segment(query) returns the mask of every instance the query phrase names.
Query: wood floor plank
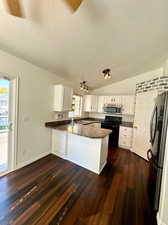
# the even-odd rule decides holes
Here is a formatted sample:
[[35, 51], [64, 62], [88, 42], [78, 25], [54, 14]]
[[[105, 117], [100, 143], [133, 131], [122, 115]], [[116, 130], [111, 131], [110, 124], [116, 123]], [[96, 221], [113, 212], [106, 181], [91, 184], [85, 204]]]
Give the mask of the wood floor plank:
[[108, 159], [108, 163], [102, 172], [100, 176], [93, 173], [72, 163], [57, 157], [53, 155], [49, 155], [25, 167], [0, 178], [0, 225], [150, 225], [156, 225], [155, 215], [150, 204], [147, 189], [149, 170], [148, 164], [146, 161], [129, 151], [116, 148], [111, 148]]

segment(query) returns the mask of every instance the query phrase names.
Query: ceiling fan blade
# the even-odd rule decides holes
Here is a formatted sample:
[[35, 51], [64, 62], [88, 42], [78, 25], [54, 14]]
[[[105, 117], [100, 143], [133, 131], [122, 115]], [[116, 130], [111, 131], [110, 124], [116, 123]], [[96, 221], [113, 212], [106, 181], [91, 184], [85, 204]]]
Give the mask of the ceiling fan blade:
[[24, 17], [21, 5], [20, 0], [6, 0], [6, 3], [9, 13], [14, 16], [19, 17]]
[[65, 0], [68, 5], [71, 9], [72, 11], [76, 11], [79, 7], [81, 4], [83, 0]]

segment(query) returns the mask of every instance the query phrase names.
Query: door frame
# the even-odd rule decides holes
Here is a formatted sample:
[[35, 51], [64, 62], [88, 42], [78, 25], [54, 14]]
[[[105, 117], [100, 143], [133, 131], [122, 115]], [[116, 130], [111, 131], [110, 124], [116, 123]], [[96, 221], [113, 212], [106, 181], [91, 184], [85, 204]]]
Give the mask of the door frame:
[[[8, 169], [1, 173], [0, 176], [0, 177], [10, 172], [14, 171], [17, 167], [17, 158], [18, 140], [18, 112], [19, 94], [19, 77], [10, 77], [8, 74], [0, 73], [0, 78], [8, 80], [11, 82], [14, 82], [13, 89], [10, 87], [13, 85], [10, 85], [9, 98], [9, 115], [8, 115], [11, 121], [14, 121], [12, 125], [11, 126], [12, 132], [9, 131], [8, 134]], [[10, 151], [11, 154], [9, 154], [9, 149]]]

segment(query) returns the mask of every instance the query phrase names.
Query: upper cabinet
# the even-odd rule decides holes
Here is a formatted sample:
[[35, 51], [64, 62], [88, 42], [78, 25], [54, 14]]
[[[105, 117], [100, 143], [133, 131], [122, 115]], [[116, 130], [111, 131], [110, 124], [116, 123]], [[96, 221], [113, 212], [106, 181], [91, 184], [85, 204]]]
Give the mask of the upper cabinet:
[[131, 95], [132, 96], [99, 96], [91, 95], [87, 95], [86, 94], [85, 99], [84, 111], [89, 112], [93, 112], [104, 113], [104, 106], [111, 105], [113, 105], [117, 107], [122, 107], [122, 114], [128, 115], [132, 115], [134, 114], [135, 98], [135, 97]]
[[98, 110], [98, 96], [92, 95], [85, 95], [84, 98], [84, 111], [87, 112], [97, 112]]
[[103, 113], [104, 111], [104, 105], [106, 101], [106, 96], [98, 96], [98, 111], [99, 113]]
[[135, 96], [129, 95], [131, 96], [122, 96], [122, 114], [129, 115], [134, 115], [135, 105]]
[[105, 104], [111, 104], [116, 106], [120, 106], [121, 104], [121, 100], [122, 100], [121, 96], [106, 96], [105, 99], [106, 99]]
[[122, 102], [122, 97], [120, 96], [98, 96], [98, 111], [99, 113], [103, 113], [104, 111], [104, 106], [108, 105], [108, 104], [116, 106], [121, 106]]
[[73, 92], [72, 88], [67, 87], [60, 84], [61, 85], [55, 85], [54, 88], [54, 105], [53, 110], [58, 112], [71, 111], [72, 109], [72, 98]]

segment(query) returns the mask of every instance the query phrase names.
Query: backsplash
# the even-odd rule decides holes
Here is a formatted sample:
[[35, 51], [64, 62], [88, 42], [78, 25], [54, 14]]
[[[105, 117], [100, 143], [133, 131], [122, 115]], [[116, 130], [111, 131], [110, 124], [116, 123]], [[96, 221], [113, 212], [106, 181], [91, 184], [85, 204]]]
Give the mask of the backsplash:
[[149, 80], [141, 82], [136, 84], [136, 94], [140, 93], [147, 92], [151, 91], [156, 90], [160, 93], [165, 92], [163, 91], [168, 91], [168, 76], [163, 76]]
[[[53, 120], [60, 121], [69, 119], [73, 116], [68, 113], [70, 112], [55, 112], [53, 115]], [[85, 112], [82, 112], [81, 118], [84, 118], [89, 116], [89, 113]]]
[[132, 115], [120, 115], [110, 114], [96, 113], [89, 113], [89, 117], [94, 118], [105, 119], [106, 114], [108, 116], [118, 116], [122, 117], [122, 121], [125, 122], [133, 122], [134, 118], [134, 116]]

